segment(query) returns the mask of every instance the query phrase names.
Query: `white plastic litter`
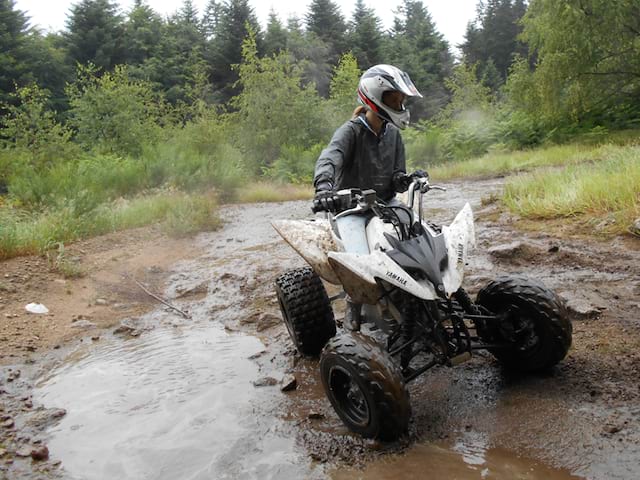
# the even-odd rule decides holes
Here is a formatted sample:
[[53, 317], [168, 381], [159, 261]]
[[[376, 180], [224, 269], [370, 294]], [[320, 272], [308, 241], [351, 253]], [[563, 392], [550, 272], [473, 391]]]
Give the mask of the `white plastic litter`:
[[30, 303], [25, 306], [26, 311], [30, 313], [37, 314], [45, 314], [49, 313], [49, 309], [45, 306], [43, 304], [35, 303]]

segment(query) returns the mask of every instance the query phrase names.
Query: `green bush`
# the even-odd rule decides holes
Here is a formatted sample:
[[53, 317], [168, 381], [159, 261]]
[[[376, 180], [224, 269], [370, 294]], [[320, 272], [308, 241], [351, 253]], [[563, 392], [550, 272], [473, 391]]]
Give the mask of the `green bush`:
[[311, 184], [313, 181], [315, 163], [325, 145], [318, 144], [309, 149], [305, 149], [299, 146], [286, 145], [282, 146], [279, 158], [274, 162], [272, 166], [264, 169], [265, 176], [284, 182], [299, 184]]
[[126, 65], [117, 66], [114, 71], [98, 76], [95, 68], [91, 66], [79, 68], [77, 81], [66, 88], [70, 104], [71, 123], [77, 131], [77, 140], [86, 150], [102, 153], [137, 157], [141, 155], [146, 144], [154, 144], [162, 138], [162, 126], [167, 119], [167, 107], [162, 96], [154, 90], [150, 82], [130, 78]]

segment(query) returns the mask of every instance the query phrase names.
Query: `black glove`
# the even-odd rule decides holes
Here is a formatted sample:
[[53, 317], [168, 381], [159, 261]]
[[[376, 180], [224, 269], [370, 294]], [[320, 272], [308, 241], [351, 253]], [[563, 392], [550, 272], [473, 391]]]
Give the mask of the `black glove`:
[[428, 173], [425, 170], [419, 169], [417, 170], [411, 174], [411, 177], [416, 178], [427, 178], [429, 177]]
[[397, 172], [392, 179], [392, 185], [395, 192], [401, 193], [407, 191], [408, 188], [412, 180], [412, 176], [407, 174], [403, 172]]
[[316, 192], [314, 197], [312, 210], [315, 212], [324, 211], [334, 212], [338, 210], [339, 204], [339, 198], [329, 182], [320, 182], [316, 188]]

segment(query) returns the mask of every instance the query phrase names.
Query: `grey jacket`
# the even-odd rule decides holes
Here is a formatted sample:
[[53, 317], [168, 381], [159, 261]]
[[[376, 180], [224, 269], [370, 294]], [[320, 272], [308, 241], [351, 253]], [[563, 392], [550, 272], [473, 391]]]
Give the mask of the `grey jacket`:
[[380, 137], [376, 136], [360, 119], [356, 118], [348, 121], [335, 132], [329, 144], [322, 152], [316, 162], [314, 180], [314, 186], [326, 181], [330, 182], [336, 190], [348, 188], [374, 189], [382, 200], [387, 201], [394, 197], [395, 193], [392, 180], [394, 175], [399, 172], [406, 173], [404, 145], [399, 130], [393, 124], [386, 124], [386, 129]]

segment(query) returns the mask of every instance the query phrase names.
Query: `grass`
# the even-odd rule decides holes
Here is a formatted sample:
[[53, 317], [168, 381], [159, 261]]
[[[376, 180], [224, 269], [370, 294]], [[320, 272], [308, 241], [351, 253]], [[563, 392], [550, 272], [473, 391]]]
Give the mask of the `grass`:
[[609, 145], [596, 147], [580, 144], [569, 144], [516, 152], [489, 154], [467, 161], [443, 164], [429, 169], [430, 177], [442, 180], [464, 177], [492, 177], [531, 170], [539, 167], [560, 166], [590, 162], [594, 162], [606, 157], [610, 151], [621, 147]]
[[598, 230], [608, 233], [619, 234], [627, 231], [636, 218], [640, 217], [640, 146], [618, 147], [609, 146], [596, 149], [591, 153], [600, 161], [587, 164], [572, 163], [563, 169], [546, 169], [518, 177], [508, 182], [502, 200], [511, 211], [525, 218], [534, 219], [550, 219], [571, 217], [586, 220]]
[[310, 200], [313, 196], [313, 188], [309, 185], [295, 185], [261, 181], [252, 184], [236, 191], [234, 199], [238, 202], [243, 203], [272, 202], [279, 202], [297, 200]]
[[190, 195], [174, 192], [160, 192], [153, 194], [104, 204], [90, 211], [79, 214], [70, 206], [38, 213], [26, 213], [5, 207], [0, 210], [0, 260], [28, 254], [45, 254], [57, 245], [97, 235], [160, 222], [167, 233], [173, 236], [187, 235], [198, 231], [217, 229], [222, 223], [217, 215], [215, 198], [209, 195]]

